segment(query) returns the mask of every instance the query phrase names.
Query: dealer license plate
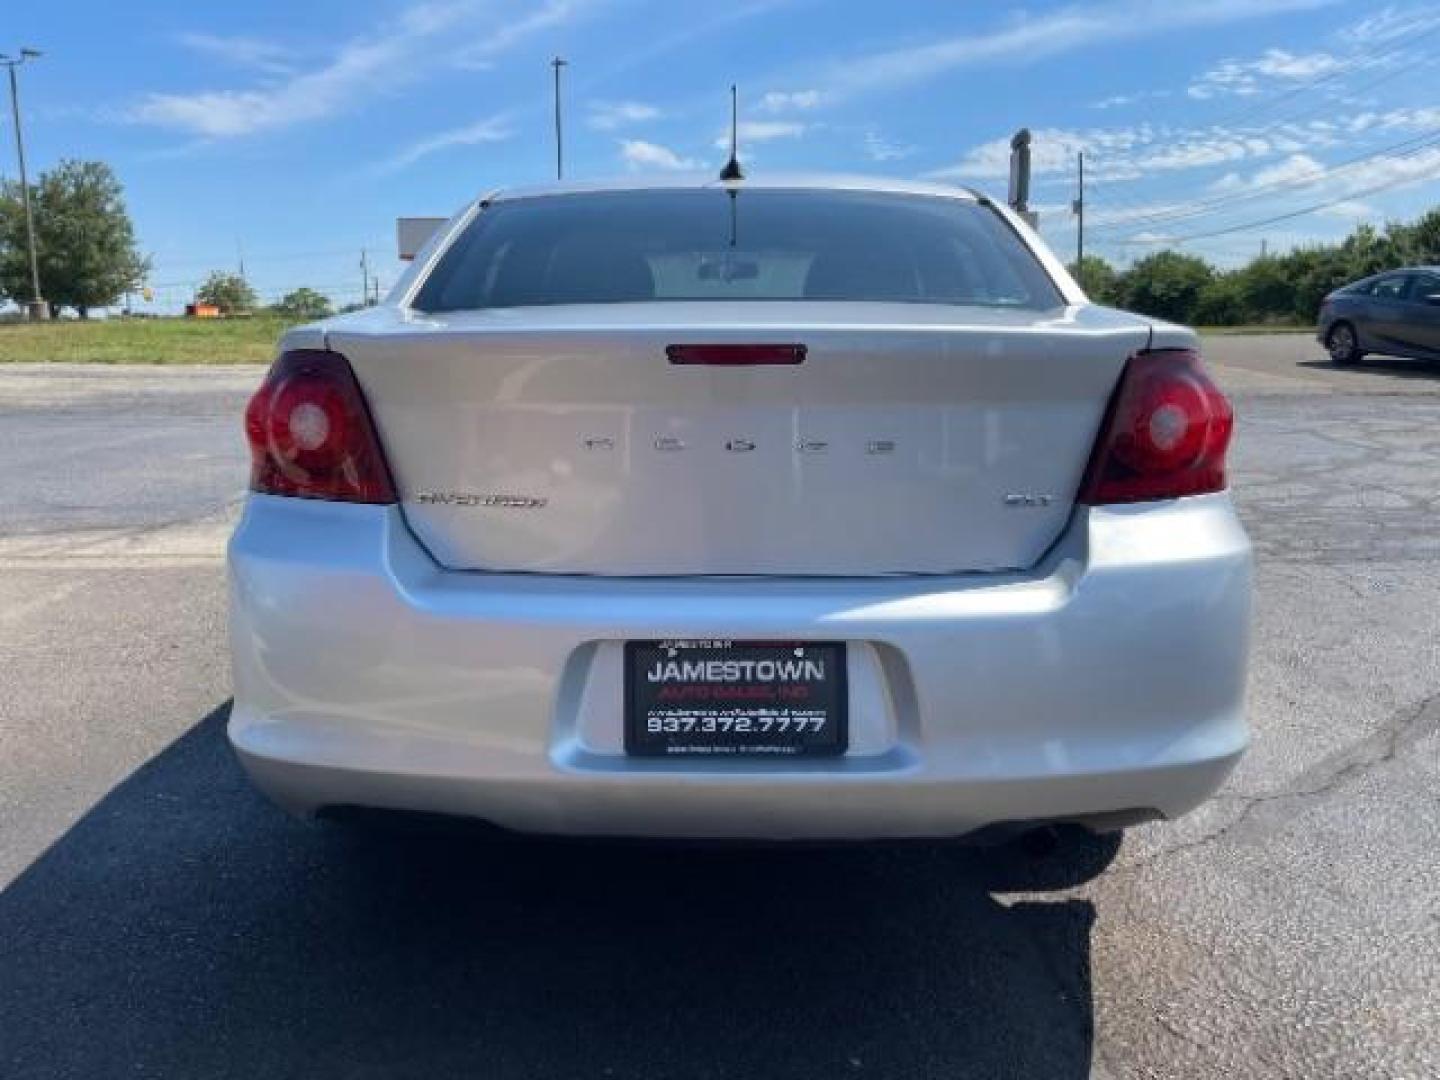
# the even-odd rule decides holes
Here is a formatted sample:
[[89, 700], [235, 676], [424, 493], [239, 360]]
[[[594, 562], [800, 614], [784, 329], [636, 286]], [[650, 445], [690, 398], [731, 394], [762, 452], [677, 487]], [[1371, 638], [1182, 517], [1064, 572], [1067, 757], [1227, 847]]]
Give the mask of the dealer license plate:
[[846, 645], [834, 642], [752, 642], [721, 640], [673, 640], [628, 642], [625, 649], [626, 751], [638, 756], [815, 756], [844, 754], [847, 744]]

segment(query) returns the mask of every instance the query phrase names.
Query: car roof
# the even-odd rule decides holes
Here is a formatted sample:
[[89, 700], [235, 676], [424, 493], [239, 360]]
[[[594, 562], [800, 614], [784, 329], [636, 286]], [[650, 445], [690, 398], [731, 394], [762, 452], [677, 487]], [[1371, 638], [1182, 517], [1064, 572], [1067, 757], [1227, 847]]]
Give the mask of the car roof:
[[672, 175], [624, 177], [604, 180], [561, 182], [503, 188], [486, 194], [487, 202], [598, 192], [669, 190], [776, 190], [861, 191], [893, 194], [947, 197], [971, 201], [984, 201], [984, 196], [971, 189], [943, 183], [854, 175], [804, 173], [763, 175], [738, 181], [720, 181], [714, 173], [677, 173]]

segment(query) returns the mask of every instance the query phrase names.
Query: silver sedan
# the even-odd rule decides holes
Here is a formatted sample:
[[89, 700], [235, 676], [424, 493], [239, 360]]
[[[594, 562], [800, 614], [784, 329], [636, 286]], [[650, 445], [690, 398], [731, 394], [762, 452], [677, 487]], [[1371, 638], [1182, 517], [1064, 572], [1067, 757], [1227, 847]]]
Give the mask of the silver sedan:
[[438, 233], [384, 305], [291, 331], [246, 416], [254, 466], [249, 503], [230, 547], [235, 698], [229, 736], [251, 774], [280, 803], [303, 814], [358, 806], [469, 815], [515, 831], [579, 834], [779, 839], [941, 836], [1045, 820], [1105, 829], [1187, 813], [1215, 791], [1244, 750], [1251, 555], [1225, 482], [1232, 409], [1205, 372], [1193, 331], [1092, 304], [1024, 220], [976, 193], [925, 185], [806, 180], [646, 183], [487, 193]]

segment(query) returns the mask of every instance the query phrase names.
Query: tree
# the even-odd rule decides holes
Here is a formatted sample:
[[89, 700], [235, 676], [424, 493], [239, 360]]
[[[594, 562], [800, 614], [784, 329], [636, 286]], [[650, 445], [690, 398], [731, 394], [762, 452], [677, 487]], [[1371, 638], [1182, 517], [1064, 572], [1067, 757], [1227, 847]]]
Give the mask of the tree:
[[1084, 266], [1069, 269], [1093, 299], [1179, 322], [1222, 325], [1253, 321], [1312, 322], [1325, 296], [1340, 287], [1380, 272], [1410, 265], [1440, 265], [1440, 207], [1411, 222], [1387, 222], [1382, 230], [1367, 222], [1360, 223], [1339, 243], [1318, 243], [1254, 259], [1236, 270], [1220, 273], [1196, 257], [1168, 250], [1152, 254], [1119, 277], [1106, 297], [1104, 260], [1086, 257]]
[[1440, 263], [1440, 208], [1430, 211], [1405, 228], [1406, 262], [1412, 264], [1435, 265]]
[[[139, 286], [149, 269], [149, 262], [136, 250], [133, 227], [125, 206], [122, 187], [111, 168], [103, 162], [66, 160], [42, 175], [30, 190], [42, 295], [56, 311], [63, 306], [73, 307], [83, 319], [94, 308], [114, 303], [127, 291]], [[0, 295], [21, 301], [31, 298], [30, 264], [19, 183], [11, 182], [0, 193]]]
[[322, 294], [307, 287], [300, 287], [285, 295], [275, 306], [275, 310], [286, 317], [302, 320], [310, 320], [328, 317], [334, 312], [329, 299]]
[[1267, 320], [1285, 320], [1291, 318], [1295, 299], [1295, 286], [1293, 260], [1286, 256], [1266, 256], [1255, 259], [1232, 275], [1235, 279], [1233, 287], [1236, 298], [1245, 310], [1239, 321], [1246, 319]]
[[1086, 255], [1078, 263], [1072, 263], [1069, 267], [1070, 272], [1092, 301], [1101, 304], [1115, 304], [1118, 300], [1116, 286], [1118, 278], [1115, 269], [1105, 260], [1098, 256]]
[[1283, 258], [1292, 291], [1290, 318], [1303, 323], [1314, 320], [1325, 295], [1337, 288], [1369, 273], [1357, 271], [1351, 255], [1342, 246], [1318, 245], [1290, 252]]
[[1199, 292], [1191, 318], [1196, 325], [1207, 326], [1239, 325], [1247, 321], [1250, 316], [1250, 311], [1245, 298], [1244, 270], [1214, 276]]
[[256, 305], [255, 293], [246, 280], [237, 274], [216, 271], [211, 273], [195, 293], [197, 302], [214, 305], [224, 314], [251, 311]]
[[1202, 258], [1171, 251], [1162, 251], [1150, 255], [1139, 261], [1121, 277], [1117, 287], [1124, 307], [1159, 318], [1183, 323], [1191, 320], [1201, 292], [1214, 276], [1212, 268]]
[[1353, 279], [1363, 277], [1402, 265], [1404, 260], [1398, 245], [1389, 236], [1379, 233], [1371, 223], [1362, 223], [1356, 227], [1342, 243], [1340, 247], [1348, 265], [1348, 272]]

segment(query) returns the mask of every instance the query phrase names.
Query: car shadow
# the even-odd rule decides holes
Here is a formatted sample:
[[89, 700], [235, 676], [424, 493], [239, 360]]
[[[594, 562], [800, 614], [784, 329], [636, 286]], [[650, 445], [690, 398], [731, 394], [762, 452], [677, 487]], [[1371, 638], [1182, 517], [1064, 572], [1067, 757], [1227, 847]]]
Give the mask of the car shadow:
[[1392, 376], [1401, 379], [1412, 379], [1431, 380], [1440, 379], [1440, 365], [1432, 361], [1376, 355], [1367, 355], [1357, 363], [1349, 365], [1339, 365], [1328, 359], [1301, 360], [1296, 362], [1298, 367], [1347, 374], [1364, 374]]
[[488, 841], [463, 830], [380, 833], [289, 819], [252, 792], [225, 745], [223, 705], [112, 791], [0, 895], [0, 1070], [7, 1078], [73, 1076], [535, 1077], [1042, 1076], [1052, 1080], [1089, 1077], [1093, 1039], [1089, 957], [1094, 908], [1085, 900], [1034, 894], [1002, 904], [992, 891], [1061, 889], [1097, 874], [1116, 854], [1118, 839], [1093, 838], [1039, 858], [1012, 845], [990, 851], [943, 843], [791, 849]]

